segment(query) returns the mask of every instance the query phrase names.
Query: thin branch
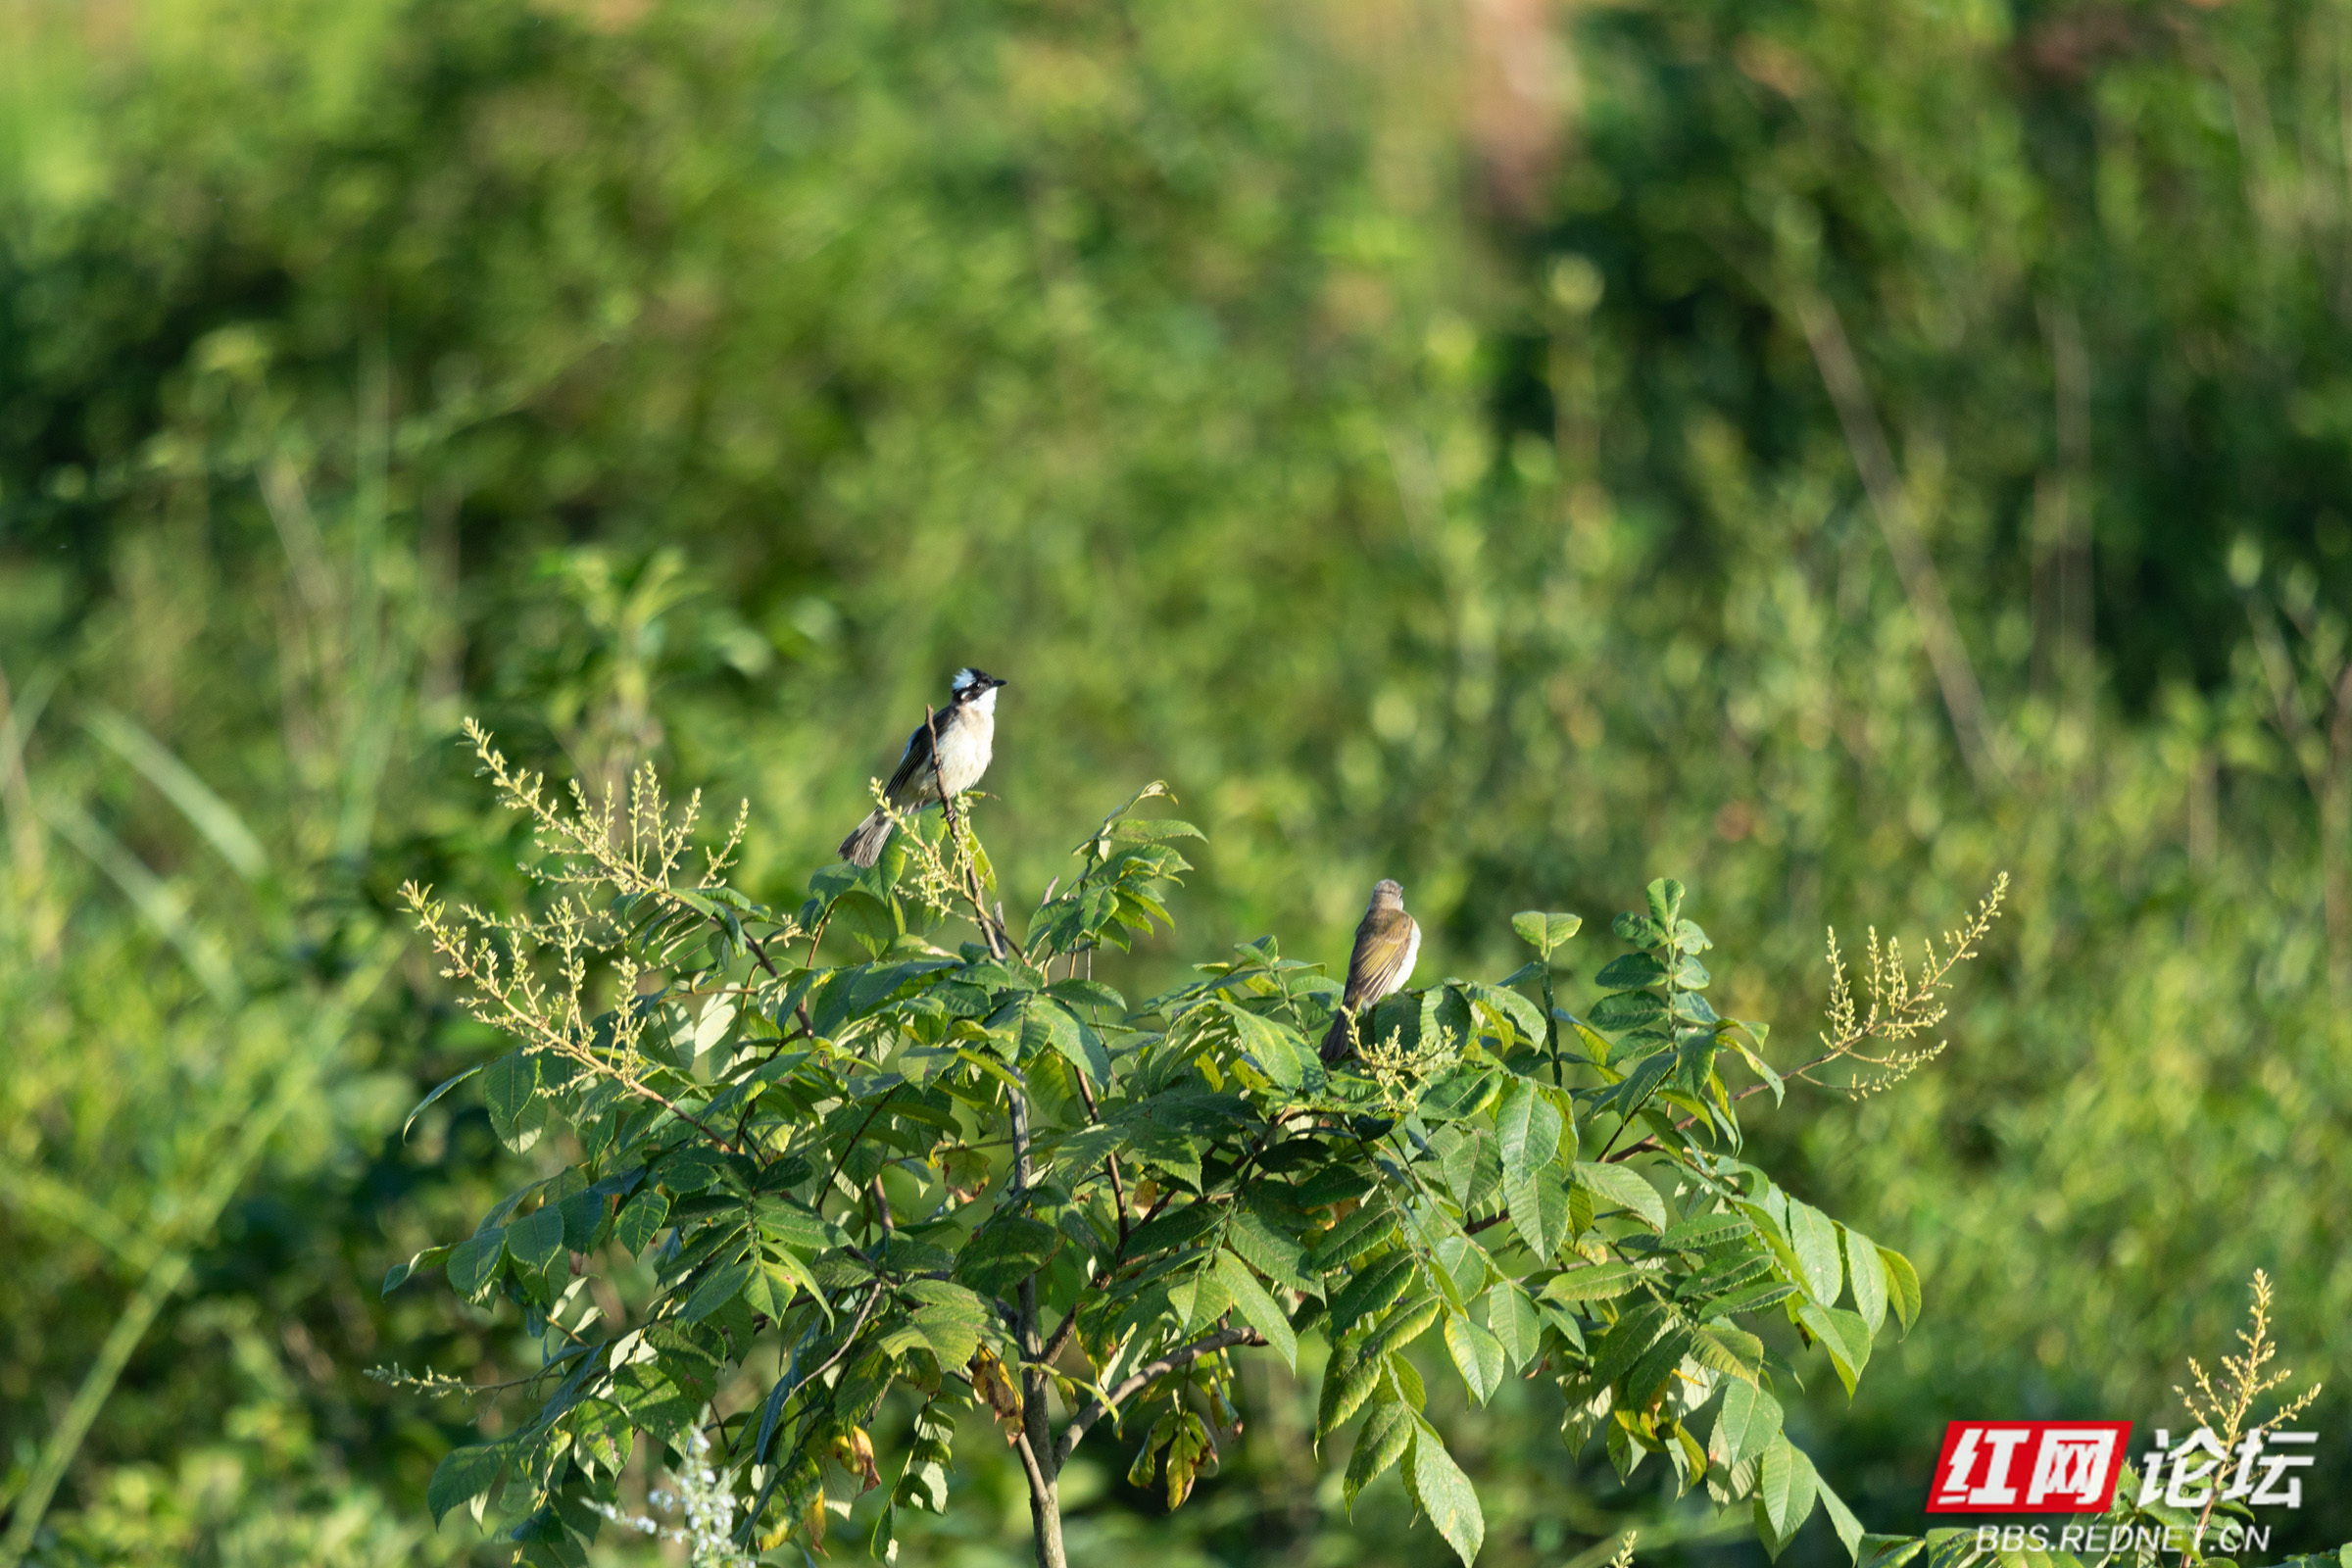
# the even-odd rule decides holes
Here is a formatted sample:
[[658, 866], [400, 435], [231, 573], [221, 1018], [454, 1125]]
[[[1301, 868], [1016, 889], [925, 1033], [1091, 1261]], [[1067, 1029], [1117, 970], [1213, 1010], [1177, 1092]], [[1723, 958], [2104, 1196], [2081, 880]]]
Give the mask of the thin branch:
[[1105, 1413], [1113, 1410], [1131, 1395], [1162, 1375], [1187, 1365], [1203, 1355], [1212, 1354], [1237, 1346], [1265, 1344], [1263, 1337], [1251, 1329], [1228, 1327], [1206, 1335], [1137, 1369], [1104, 1396], [1091, 1400], [1070, 1420], [1054, 1449], [1056, 1467], [1066, 1462], [1088, 1429]]
[[1052, 1482], [1044, 1473], [1039, 1456], [1032, 1446], [1029, 1434], [1023, 1430], [1015, 1435], [1013, 1445], [1021, 1459], [1028, 1476], [1033, 1497], [1041, 1499], [1050, 1497], [1054, 1492]]

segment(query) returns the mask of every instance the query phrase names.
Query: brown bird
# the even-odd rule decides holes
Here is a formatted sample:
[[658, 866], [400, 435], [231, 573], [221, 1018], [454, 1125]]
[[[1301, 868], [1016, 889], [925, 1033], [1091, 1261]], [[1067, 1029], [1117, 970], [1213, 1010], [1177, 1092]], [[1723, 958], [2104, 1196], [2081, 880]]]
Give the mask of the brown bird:
[[1421, 940], [1419, 926], [1404, 909], [1400, 885], [1392, 879], [1378, 882], [1356, 934], [1341, 1003], [1320, 1050], [1324, 1063], [1335, 1063], [1350, 1054], [1354, 1046], [1353, 1026], [1357, 1013], [1404, 986], [1412, 973]]

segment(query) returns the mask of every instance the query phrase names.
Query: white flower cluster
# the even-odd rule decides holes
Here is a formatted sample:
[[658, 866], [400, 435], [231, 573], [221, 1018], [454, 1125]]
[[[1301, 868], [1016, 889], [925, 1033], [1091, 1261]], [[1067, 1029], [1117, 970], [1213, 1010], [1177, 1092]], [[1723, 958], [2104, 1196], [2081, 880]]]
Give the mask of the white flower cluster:
[[726, 1477], [708, 1462], [709, 1443], [699, 1418], [689, 1434], [685, 1467], [672, 1477], [676, 1491], [661, 1488], [649, 1490], [648, 1502], [666, 1513], [683, 1516], [683, 1525], [669, 1525], [651, 1517], [626, 1514], [611, 1504], [592, 1504], [604, 1517], [626, 1528], [686, 1544], [692, 1568], [754, 1568], [751, 1559], [739, 1553], [732, 1541], [738, 1521], [738, 1502]]

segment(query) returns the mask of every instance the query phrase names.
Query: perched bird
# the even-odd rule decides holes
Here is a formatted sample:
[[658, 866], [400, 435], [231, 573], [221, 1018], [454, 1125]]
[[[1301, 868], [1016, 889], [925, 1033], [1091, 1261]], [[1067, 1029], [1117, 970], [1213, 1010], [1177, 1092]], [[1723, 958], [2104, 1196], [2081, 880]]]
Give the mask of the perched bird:
[[1385, 879], [1377, 884], [1355, 937], [1340, 1007], [1321, 1046], [1321, 1059], [1334, 1064], [1353, 1050], [1353, 1026], [1357, 1013], [1404, 986], [1412, 973], [1422, 937], [1417, 924], [1404, 908], [1399, 883]]
[[[893, 807], [904, 812], [942, 803], [942, 788], [950, 798], [973, 787], [992, 761], [996, 692], [1007, 683], [974, 667], [959, 669], [951, 681], [951, 701], [911, 735], [885, 792]], [[843, 840], [836, 853], [861, 867], [874, 865], [894, 827], [890, 817], [878, 808]], [[937, 743], [937, 767], [933, 759], [934, 729]]]

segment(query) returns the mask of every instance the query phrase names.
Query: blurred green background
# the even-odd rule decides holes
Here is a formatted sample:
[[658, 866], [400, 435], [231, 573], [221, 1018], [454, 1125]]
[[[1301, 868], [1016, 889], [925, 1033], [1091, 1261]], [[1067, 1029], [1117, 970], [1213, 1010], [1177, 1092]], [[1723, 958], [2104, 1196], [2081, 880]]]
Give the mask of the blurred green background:
[[[2255, 1265], [2279, 1279], [2290, 1365], [2332, 1378], [2352, 1344], [2352, 4], [2091, 0], [5, 0], [0, 16], [0, 1501], [16, 1508], [71, 1453], [37, 1540], [44, 1564], [503, 1562], [462, 1515], [430, 1531], [423, 1481], [474, 1415], [367, 1379], [394, 1359], [493, 1382], [519, 1352], [514, 1328], [421, 1282], [379, 1299], [385, 1266], [470, 1225], [518, 1171], [463, 1094], [401, 1131], [422, 1092], [486, 1052], [389, 906], [404, 876], [496, 900], [523, 850], [452, 742], [469, 712], [534, 764], [601, 784], [644, 759], [752, 815], [750, 891], [791, 904], [958, 662], [1009, 677], [984, 822], [1009, 888], [1035, 897], [1066, 845], [1138, 782], [1165, 777], [1211, 839], [1138, 984], [1262, 932], [1336, 963], [1371, 880], [1397, 875], [1431, 938], [1424, 975], [1509, 968], [1508, 912], [1535, 905], [1588, 915], [1570, 961], [1589, 976], [1644, 878], [1674, 873], [1733, 962], [1718, 995], [1795, 1059], [1819, 1025], [1823, 930], [1928, 933], [2009, 870], [2014, 910], [1961, 989], [1948, 1056], [1882, 1099], [1798, 1096], [1762, 1125], [1789, 1185], [1919, 1260], [1929, 1311], [1847, 1403], [1817, 1389], [1800, 1435], [1873, 1530], [1915, 1529], [1943, 1420], [1968, 1414], [2170, 1423], [2184, 1354], [2222, 1352]], [[1247, 1438], [1179, 1515], [1119, 1485], [1116, 1449], [1073, 1477], [1075, 1561], [1435, 1564], [1393, 1480], [1344, 1518], [1296, 1395], [1259, 1376]], [[1645, 1557], [1762, 1561], [1699, 1513], [1561, 1447], [1555, 1408], [1532, 1392], [1446, 1417], [1488, 1496], [1489, 1564], [1575, 1563], [1620, 1524], [1646, 1521]], [[925, 1563], [1025, 1561], [1018, 1488], [983, 1428]], [[2275, 1544], [2308, 1549], [2352, 1537], [2352, 1446], [2333, 1392], [2317, 1406], [2321, 1472]], [[677, 1560], [614, 1541], [611, 1564]], [[1796, 1552], [1842, 1560], [1818, 1524]]]

